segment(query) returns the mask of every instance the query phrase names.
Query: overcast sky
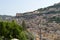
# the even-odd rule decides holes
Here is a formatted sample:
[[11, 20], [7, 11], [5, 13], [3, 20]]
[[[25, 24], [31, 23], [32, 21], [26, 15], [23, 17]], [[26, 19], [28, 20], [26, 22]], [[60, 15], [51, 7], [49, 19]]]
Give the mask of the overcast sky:
[[37, 9], [46, 7], [52, 5], [56, 3], [59, 3], [60, 1], [60, 0], [0, 0], [0, 15], [11, 15], [15, 16], [16, 13], [22, 13], [35, 10]]

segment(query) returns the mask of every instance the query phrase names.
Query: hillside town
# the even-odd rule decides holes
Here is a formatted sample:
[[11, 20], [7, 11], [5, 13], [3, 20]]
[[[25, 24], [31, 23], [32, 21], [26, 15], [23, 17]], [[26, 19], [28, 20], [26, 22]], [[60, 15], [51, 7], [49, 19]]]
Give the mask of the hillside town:
[[0, 20], [1, 19], [3, 21], [10, 21], [14, 20], [18, 23], [16, 24], [22, 25], [23, 20], [24, 21], [26, 25], [27, 31], [28, 31], [34, 36], [34, 40], [60, 40], [60, 3], [56, 4], [55, 5], [44, 8], [39, 9], [31, 12], [20, 13], [16, 13], [16, 16], [8, 16], [4, 15], [6, 16], [1, 16]]

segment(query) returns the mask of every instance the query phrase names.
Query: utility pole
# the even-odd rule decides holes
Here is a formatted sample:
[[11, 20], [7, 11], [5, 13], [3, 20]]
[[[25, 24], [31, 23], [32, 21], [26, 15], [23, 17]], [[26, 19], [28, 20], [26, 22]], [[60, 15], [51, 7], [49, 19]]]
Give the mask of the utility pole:
[[39, 32], [40, 36], [40, 40], [42, 40], [41, 33], [41, 26], [39, 26], [39, 28], [40, 34]]
[[33, 36], [34, 34], [34, 40], [36, 40], [36, 37], [34, 32]]
[[40, 33], [39, 31], [40, 36], [40, 40], [42, 40], [41, 31], [41, 25], [40, 21], [41, 23], [41, 19], [39, 22], [39, 26], [38, 26]]

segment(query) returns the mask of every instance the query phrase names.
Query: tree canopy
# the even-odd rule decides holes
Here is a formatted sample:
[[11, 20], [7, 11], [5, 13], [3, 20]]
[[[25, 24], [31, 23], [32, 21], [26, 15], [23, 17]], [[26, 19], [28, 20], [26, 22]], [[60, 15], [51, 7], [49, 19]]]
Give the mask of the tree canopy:
[[21, 26], [17, 24], [13, 21], [11, 22], [0, 22], [0, 40], [2, 38], [6, 38], [4, 39], [8, 38], [6, 39], [9, 40], [15, 38], [19, 39], [20, 40], [27, 40], [27, 37], [25, 32], [22, 27], [23, 26]]

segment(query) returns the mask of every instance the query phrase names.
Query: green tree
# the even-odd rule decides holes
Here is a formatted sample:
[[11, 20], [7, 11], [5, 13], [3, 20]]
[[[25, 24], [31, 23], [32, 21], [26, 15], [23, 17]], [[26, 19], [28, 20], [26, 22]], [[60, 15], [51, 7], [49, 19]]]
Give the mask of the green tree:
[[[23, 26], [21, 26], [17, 24], [13, 21], [11, 22], [0, 22], [0, 37], [4, 36], [3, 37], [7, 40], [9, 40], [13, 38], [18, 38], [20, 40], [27, 40], [27, 37], [22, 27]], [[8, 39], [6, 39], [6, 38], [7, 38]]]
[[27, 29], [25, 21], [23, 19], [22, 24], [23, 30], [26, 30]]

